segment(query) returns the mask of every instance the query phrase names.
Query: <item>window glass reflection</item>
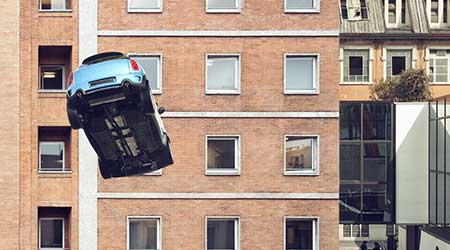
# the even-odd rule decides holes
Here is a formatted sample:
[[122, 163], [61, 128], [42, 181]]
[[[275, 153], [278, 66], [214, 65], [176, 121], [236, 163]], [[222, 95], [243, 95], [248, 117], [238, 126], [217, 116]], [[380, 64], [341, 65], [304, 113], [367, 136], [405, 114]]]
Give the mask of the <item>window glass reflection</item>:
[[387, 169], [390, 164], [390, 160], [389, 158], [390, 154], [388, 146], [388, 143], [364, 143], [364, 166], [363, 173], [364, 171], [363, 181], [367, 182], [386, 183], [386, 179]]
[[361, 148], [360, 143], [354, 143], [350, 144], [340, 144], [340, 176], [341, 180], [352, 181], [359, 181], [361, 177]]
[[365, 140], [391, 140], [391, 105], [383, 103], [373, 103], [371, 104], [364, 104], [363, 119], [363, 132]]
[[362, 205], [361, 202], [361, 184], [340, 184], [340, 221], [359, 221], [360, 219]]
[[343, 103], [340, 107], [340, 140], [357, 140], [361, 139], [361, 103]]

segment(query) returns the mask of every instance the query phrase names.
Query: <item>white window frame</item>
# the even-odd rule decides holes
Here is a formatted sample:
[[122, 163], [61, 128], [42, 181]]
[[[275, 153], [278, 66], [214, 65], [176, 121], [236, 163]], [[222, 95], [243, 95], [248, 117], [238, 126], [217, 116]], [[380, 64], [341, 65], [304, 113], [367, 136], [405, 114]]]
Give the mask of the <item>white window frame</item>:
[[[320, 93], [320, 54], [316, 53], [288, 53], [284, 54], [283, 84], [283, 90], [285, 95], [294, 95], [301, 94], [312, 95], [316, 95]], [[314, 89], [310, 90], [288, 90], [286, 89], [287, 79], [287, 58], [289, 57], [304, 57], [308, 58], [310, 57], [314, 59], [313, 68], [313, 74], [314, 78], [313, 81], [313, 85]]]
[[213, 219], [219, 220], [221, 219], [226, 220], [233, 219], [235, 222], [235, 250], [240, 250], [240, 234], [241, 236], [240, 227], [241, 229], [240, 222], [240, 216], [206, 216], [205, 219], [205, 250], [208, 250], [208, 244], [207, 246], [208, 240], [207, 234], [208, 224], [208, 219]]
[[[373, 74], [372, 76], [373, 71], [372, 69], [374, 58], [374, 51], [373, 47], [365, 46], [344, 46], [340, 48], [339, 62], [340, 60], [340, 84], [345, 85], [365, 85], [369, 84], [369, 85], [373, 83]], [[369, 71], [368, 73], [369, 77], [369, 81], [367, 82], [345, 82], [344, 79], [344, 66], [345, 61], [344, 58], [345, 54], [345, 50], [369, 50]]]
[[[214, 176], [214, 175], [223, 176], [231, 176], [240, 175], [241, 173], [241, 168], [240, 164], [241, 158], [241, 144], [240, 135], [206, 135], [205, 138], [205, 175]], [[226, 140], [233, 140], [235, 143], [235, 168], [233, 169], [208, 169], [208, 141], [209, 139]]]
[[[426, 56], [425, 54], [426, 67], [426, 71], [427, 75], [430, 75], [430, 70], [429, 72], [430, 65], [430, 61], [432, 58], [430, 52], [430, 50], [450, 50], [450, 47], [442, 46], [430, 46], [432, 47], [427, 47], [425, 50]], [[448, 53], [447, 57], [449, 61], [449, 67], [448, 78], [449, 80], [446, 82], [434, 82], [436, 81], [430, 82], [430, 84], [435, 85], [446, 85], [450, 84], [450, 53], [449, 55]], [[441, 58], [443, 58], [442, 56]]]
[[412, 69], [415, 69], [417, 60], [417, 48], [413, 46], [388, 46], [383, 48], [383, 53], [382, 57], [383, 65], [383, 78], [384, 80], [387, 79], [387, 51], [390, 50], [410, 50], [412, 51], [411, 66]]
[[162, 78], [163, 70], [163, 57], [161, 53], [128, 53], [127, 56], [132, 58], [133, 57], [159, 57], [158, 69], [158, 73], [157, 82], [158, 89], [152, 89], [152, 94], [161, 95], [163, 92], [163, 76]]
[[403, 27], [408, 25], [408, 9], [406, 5], [405, 8], [405, 23], [403, 23], [401, 22], [402, 16], [402, 0], [395, 0], [396, 2], [396, 22], [394, 23], [389, 23], [389, 14], [388, 1], [390, 0], [384, 0], [384, 16], [387, 29], [388, 28], [396, 28]]
[[284, 0], [284, 12], [287, 13], [320, 13], [320, 0], [314, 0], [314, 6], [313, 8], [297, 9], [291, 9], [287, 8], [287, 0]]
[[[237, 54], [217, 54], [209, 53], [205, 55], [205, 93], [208, 95], [240, 95], [241, 93], [241, 54], [235, 53]], [[210, 56], [214, 57], [215, 56], [222, 57], [220, 56], [227, 57], [237, 57], [238, 62], [237, 62], [235, 75], [236, 73], [236, 81], [235, 86], [236, 90], [209, 90], [208, 87], [208, 57], [211, 57]]]
[[297, 220], [312, 221], [313, 223], [313, 233], [312, 231], [313, 239], [313, 250], [319, 250], [320, 248], [320, 238], [319, 227], [320, 223], [319, 218], [318, 216], [285, 216], [283, 219], [283, 224], [284, 226], [283, 231], [283, 235], [284, 249], [286, 250], [286, 231], [287, 221], [291, 219], [293, 220]]
[[429, 22], [430, 27], [433, 28], [438, 28], [446, 26], [449, 26], [450, 22], [450, 14], [449, 10], [450, 6], [450, 2], [447, 2], [447, 23], [445, 23], [443, 22], [444, 6], [444, 1], [449, 1], [447, 0], [438, 0], [438, 23], [432, 23], [431, 20], [431, 0], [426, 0], [426, 11]]
[[66, 8], [62, 9], [42, 9], [42, 0], [39, 0], [39, 12], [72, 12], [72, 9], [71, 8], [67, 8], [67, 1], [68, 0], [64, 0], [65, 2], [65, 6]]
[[[342, 227], [342, 238], [344, 238], [347, 240], [351, 239], [354, 240], [369, 240], [370, 238], [370, 226], [369, 224], [368, 235], [369, 235], [368, 237], [364, 237], [360, 236], [361, 237], [354, 236], [353, 226], [358, 226], [359, 228], [360, 235], [362, 235], [362, 231], [363, 225], [361, 224], [343, 224]], [[348, 237], [344, 235], [344, 227], [347, 225], [351, 226], [350, 227], [350, 236]]]
[[[305, 176], [315, 176], [319, 175], [320, 171], [319, 170], [320, 162], [319, 164], [320, 152], [320, 136], [318, 135], [297, 135], [289, 134], [284, 136], [283, 150], [284, 164], [283, 168], [284, 170], [284, 175], [289, 176], [296, 175]], [[288, 137], [302, 137], [305, 139], [312, 138], [313, 140], [312, 155], [313, 159], [313, 169], [311, 170], [306, 170], [288, 171], [286, 167], [287, 160], [286, 157], [286, 148], [287, 144], [286, 144]]]
[[[39, 218], [39, 237], [39, 250], [61, 250], [65, 249], [65, 219], [62, 217], [41, 217], [43, 218]], [[42, 247], [41, 244], [41, 222], [44, 220], [62, 220], [62, 248], [56, 248]]]
[[163, 0], [158, 0], [158, 2], [159, 8], [152, 8], [134, 9], [130, 8], [130, 0], [127, 0], [127, 9], [128, 13], [162, 13], [163, 11]]
[[157, 220], [157, 244], [158, 250], [162, 250], [162, 216], [127, 216], [127, 250], [132, 250], [129, 248], [130, 240], [130, 221], [134, 221], [132, 220], [138, 221], [153, 220]]
[[[66, 154], [65, 146], [65, 142], [63, 141], [39, 141], [39, 167], [38, 172], [41, 173], [66, 173], [71, 172], [71, 169], [66, 169], [65, 162], [66, 158], [65, 154]], [[42, 163], [42, 157], [41, 159], [42, 153], [41, 155], [42, 144], [53, 145], [58, 145], [62, 144], [63, 151], [62, 168], [61, 170], [43, 170], [41, 165]]]
[[[39, 65], [39, 81], [38, 92], [66, 92], [67, 88], [66, 83], [66, 65], [62, 64], [57, 64], [53, 65], [49, 64], [41, 64], [43, 65]], [[42, 67], [60, 67], [62, 70], [62, 89], [45, 89], [41, 88], [43, 84], [42, 79], [42, 73], [43, 75]]]
[[206, 0], [205, 5], [206, 3], [205, 9], [206, 7], [206, 13], [239, 13], [241, 12], [242, 4], [242, 0], [234, 0], [236, 4], [236, 7], [234, 8], [225, 9], [209, 8], [209, 1], [211, 0]]

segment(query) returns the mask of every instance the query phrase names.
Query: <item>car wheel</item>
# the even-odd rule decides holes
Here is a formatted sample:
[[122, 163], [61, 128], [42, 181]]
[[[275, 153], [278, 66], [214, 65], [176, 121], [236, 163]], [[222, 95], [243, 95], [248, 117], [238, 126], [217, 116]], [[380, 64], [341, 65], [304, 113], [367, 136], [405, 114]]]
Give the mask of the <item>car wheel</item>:
[[82, 126], [82, 124], [80, 120], [78, 111], [74, 108], [69, 105], [67, 105], [67, 113], [69, 122], [72, 129], [80, 129]]
[[108, 179], [112, 177], [111, 173], [111, 169], [112, 165], [111, 166], [111, 161], [105, 160], [99, 158], [99, 167], [101, 175], [103, 179]]
[[167, 145], [160, 151], [155, 154], [157, 154], [155, 158], [155, 159], [157, 163], [157, 169], [160, 169], [172, 164], [173, 164], [173, 157], [171, 147], [169, 142], [167, 142]]
[[140, 94], [140, 99], [142, 110], [143, 112], [147, 114], [151, 114], [155, 112], [155, 111], [153, 108], [153, 103], [151, 95], [151, 90], [147, 83], [145, 84], [147, 85], [144, 89]]

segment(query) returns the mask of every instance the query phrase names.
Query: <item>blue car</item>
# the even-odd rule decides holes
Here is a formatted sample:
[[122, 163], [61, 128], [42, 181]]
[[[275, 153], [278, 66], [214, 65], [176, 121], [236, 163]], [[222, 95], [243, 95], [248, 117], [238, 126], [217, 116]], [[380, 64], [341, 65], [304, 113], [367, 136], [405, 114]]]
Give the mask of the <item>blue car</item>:
[[136, 60], [129, 58], [118, 52], [109, 52], [95, 55], [85, 59], [79, 69], [69, 76], [67, 95], [67, 113], [70, 124], [73, 129], [83, 128], [91, 144], [99, 157], [99, 166], [102, 177], [106, 179], [141, 174], [151, 172], [173, 164], [172, 153], [170, 147], [170, 140], [165, 130], [160, 114], [164, 113], [164, 108], [158, 108], [151, 92], [150, 85], [143, 68]]

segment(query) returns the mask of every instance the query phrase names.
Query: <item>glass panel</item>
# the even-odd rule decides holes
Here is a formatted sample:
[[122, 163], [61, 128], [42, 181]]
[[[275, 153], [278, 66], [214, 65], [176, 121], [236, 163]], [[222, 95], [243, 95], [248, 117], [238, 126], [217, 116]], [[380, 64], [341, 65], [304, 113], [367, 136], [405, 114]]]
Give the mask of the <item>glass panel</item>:
[[362, 225], [357, 224], [355, 225], [353, 225], [352, 228], [352, 236], [355, 237], [361, 237], [360, 226]]
[[286, 219], [286, 237], [285, 241], [287, 250], [295, 250], [302, 249], [306, 250], [313, 249], [313, 221], [302, 220], [292, 219]]
[[343, 226], [343, 237], [351, 237], [351, 225], [346, 225], [348, 224], [344, 225]]
[[365, 224], [361, 225], [361, 237], [369, 237], [369, 226], [370, 225]]
[[129, 0], [129, 8], [132, 9], [159, 9], [160, 7], [160, 0]]
[[286, 8], [289, 9], [309, 9], [314, 8], [314, 1], [316, 0], [286, 0]]
[[435, 81], [438, 82], [444, 82], [444, 83], [448, 82], [448, 59], [446, 58], [436, 58], [435, 61], [435, 73], [436, 77]]
[[62, 248], [63, 246], [63, 220], [59, 219], [44, 219], [40, 221], [40, 247], [43, 248]]
[[208, 219], [207, 226], [207, 250], [226, 250], [230, 249], [235, 250], [235, 219]]
[[238, 7], [236, 2], [239, 0], [209, 0], [207, 1], [208, 5], [208, 8], [211, 9], [234, 9]]
[[218, 139], [209, 138], [208, 141], [208, 164], [207, 162], [208, 169], [235, 169], [235, 160], [236, 154], [235, 156], [236, 151], [235, 146], [235, 139]]
[[314, 160], [313, 156], [314, 152], [314, 144], [315, 138], [301, 137], [290, 136], [286, 138], [285, 158], [286, 156], [286, 171], [292, 171], [313, 170], [314, 168]]
[[392, 75], [400, 75], [406, 68], [406, 58], [401, 56], [393, 56], [392, 59]]
[[434, 23], [439, 23], [439, 0], [431, 0], [431, 22]]
[[360, 143], [353, 144], [342, 144], [341, 142], [340, 149], [340, 181], [360, 181], [361, 177], [361, 150]]
[[41, 0], [41, 9], [44, 10], [65, 10], [68, 8], [70, 8], [68, 1], [69, 0]]
[[158, 56], [147, 56], [143, 57], [132, 57], [137, 60], [142, 67], [143, 67], [146, 74], [148, 81], [149, 79], [151, 89], [154, 90], [160, 90], [158, 76], [160, 72], [159, 68], [160, 66], [160, 57]]
[[432, 224], [436, 224], [437, 220], [436, 209], [437, 209], [436, 204], [436, 199], [437, 195], [436, 191], [436, 173], [434, 172], [430, 172], [430, 198], [429, 196], [430, 204], [430, 212], [429, 210], [430, 216], [430, 223]]
[[311, 57], [290, 57], [292, 56], [286, 58], [286, 90], [315, 90], [314, 81], [314, 68], [315, 58]]
[[40, 170], [62, 170], [63, 168], [64, 150], [64, 144], [63, 142], [57, 143], [49, 143], [41, 142], [40, 145], [40, 159], [41, 161]]
[[396, 24], [396, 0], [388, 0], [388, 7], [387, 5], [388, 11], [388, 23]]
[[350, 58], [349, 56], [350, 70], [350, 76], [353, 76], [358, 75], [358, 76], [363, 74], [363, 59], [362, 57], [352, 56]]
[[437, 168], [438, 166], [438, 171], [445, 171], [444, 166], [444, 160], [445, 154], [444, 141], [446, 130], [445, 132], [444, 121], [446, 120], [442, 119], [437, 121], [438, 126], [437, 143], [438, 147], [437, 150], [438, 150], [437, 154], [438, 160], [437, 158], [438, 162]]
[[238, 57], [234, 56], [208, 56], [207, 65], [207, 86], [208, 90], [238, 90], [237, 83], [238, 79], [237, 74]]
[[340, 106], [340, 140], [357, 140], [361, 139], [361, 103], [341, 103]]
[[390, 215], [390, 202], [387, 201], [386, 196], [386, 185], [369, 185], [365, 184], [363, 190], [363, 221], [368, 222], [372, 221], [375, 222], [387, 222], [391, 220]]
[[437, 164], [437, 156], [436, 158], [437, 148], [436, 134], [437, 132], [436, 127], [437, 121], [435, 120], [430, 122], [430, 141], [429, 145], [430, 147], [430, 169], [432, 170], [436, 170]]
[[129, 249], [158, 249], [158, 219], [146, 219], [144, 220], [130, 220], [129, 225]]
[[40, 88], [44, 90], [63, 90], [64, 88], [63, 83], [63, 79], [64, 75], [62, 66], [41, 66], [41, 84]]
[[344, 50], [344, 82], [369, 82], [369, 50], [365, 49], [366, 50]]
[[387, 50], [387, 76], [397, 76], [401, 74], [404, 70], [411, 68], [412, 62], [412, 50]]
[[361, 195], [361, 184], [340, 184], [340, 192], [339, 196], [340, 210], [339, 208], [340, 216], [340, 221], [360, 221], [361, 210], [362, 206]]
[[438, 173], [438, 177], [437, 194], [438, 204], [437, 202], [438, 209], [437, 222], [440, 224], [444, 224], [445, 222], [445, 189], [444, 191], [445, 185], [445, 175], [443, 174]]
[[364, 143], [364, 161], [363, 178], [364, 182], [368, 182], [375, 183], [384, 184], [387, 182], [386, 178], [387, 174], [387, 170], [390, 165], [390, 148], [388, 143]]
[[370, 104], [364, 104], [364, 112], [363, 116], [364, 130], [364, 140], [391, 140], [391, 105], [386, 103], [372, 103]]
[[435, 82], [435, 76], [434, 78], [435, 72], [435, 59], [431, 58], [429, 62], [429, 72], [430, 82]]

